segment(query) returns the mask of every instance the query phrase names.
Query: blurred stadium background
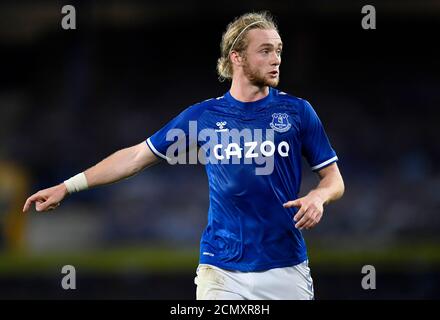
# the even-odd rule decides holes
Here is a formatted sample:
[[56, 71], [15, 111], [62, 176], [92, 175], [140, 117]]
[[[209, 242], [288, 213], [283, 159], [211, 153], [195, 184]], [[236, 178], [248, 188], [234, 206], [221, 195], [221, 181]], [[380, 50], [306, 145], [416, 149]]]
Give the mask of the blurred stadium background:
[[[199, 239], [207, 219], [208, 199], [207, 180], [202, 166], [172, 166], [162, 163], [118, 184], [87, 191], [67, 198], [57, 210], [47, 214], [20, 214], [24, 201], [32, 192], [54, 185], [94, 164], [117, 149], [138, 143], [152, 134], [181, 110], [196, 102], [221, 95], [228, 90], [228, 83], [218, 83], [215, 68], [222, 31], [234, 17], [249, 11], [270, 10], [277, 19], [284, 44], [280, 89], [309, 100], [317, 111], [340, 158], [339, 165], [346, 182], [346, 194], [342, 200], [327, 207], [323, 220], [315, 230], [305, 232], [317, 299], [440, 299], [440, 182], [439, 159], [440, 52], [438, 42], [440, 1], [294, 1], [274, 3], [266, 0], [249, 2], [219, 1], [128, 1], [1, 1], [0, 10], [0, 299], [195, 299], [193, 280], [197, 264]], [[67, 292], [61, 288], [61, 268], [65, 265], [76, 266], [77, 290]], [[361, 268], [365, 265], [375, 265], [377, 290], [364, 291], [361, 287]], [[361, 8], [367, 4], [375, 5], [377, 12], [377, 30], [363, 30]], [[77, 30], [63, 30], [61, 8], [67, 4], [76, 6]], [[317, 179], [305, 165], [303, 193], [317, 183]]]

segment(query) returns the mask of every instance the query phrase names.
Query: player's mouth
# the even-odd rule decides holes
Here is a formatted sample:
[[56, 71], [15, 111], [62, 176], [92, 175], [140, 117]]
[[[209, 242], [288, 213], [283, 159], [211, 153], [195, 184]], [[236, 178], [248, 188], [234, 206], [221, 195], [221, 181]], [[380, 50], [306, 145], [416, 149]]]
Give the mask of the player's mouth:
[[268, 73], [273, 77], [277, 77], [279, 75], [279, 71], [272, 71]]

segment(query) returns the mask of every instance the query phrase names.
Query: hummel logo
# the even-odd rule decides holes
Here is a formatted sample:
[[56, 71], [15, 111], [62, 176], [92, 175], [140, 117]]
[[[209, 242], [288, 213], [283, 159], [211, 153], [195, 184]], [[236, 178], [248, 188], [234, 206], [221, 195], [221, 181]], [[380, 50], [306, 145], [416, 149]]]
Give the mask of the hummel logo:
[[218, 129], [215, 129], [215, 132], [223, 132], [228, 131], [228, 129], [223, 127], [228, 123], [225, 121], [221, 121], [223, 122], [216, 122], [216, 124], [218, 127]]

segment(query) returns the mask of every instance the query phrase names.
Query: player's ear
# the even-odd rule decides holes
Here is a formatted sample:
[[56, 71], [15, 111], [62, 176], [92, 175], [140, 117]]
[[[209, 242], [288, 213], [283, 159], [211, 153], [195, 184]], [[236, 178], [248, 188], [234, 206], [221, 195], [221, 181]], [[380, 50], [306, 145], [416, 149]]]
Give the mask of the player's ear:
[[231, 60], [233, 64], [237, 65], [241, 65], [242, 61], [242, 58], [238, 51], [232, 51], [230, 55]]

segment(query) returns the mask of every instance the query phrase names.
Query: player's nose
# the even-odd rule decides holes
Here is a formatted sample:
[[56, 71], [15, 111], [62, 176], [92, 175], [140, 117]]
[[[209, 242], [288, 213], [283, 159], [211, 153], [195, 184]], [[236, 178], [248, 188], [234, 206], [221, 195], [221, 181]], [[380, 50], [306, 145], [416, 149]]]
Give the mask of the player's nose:
[[271, 60], [271, 64], [272, 66], [276, 66], [280, 65], [281, 61], [281, 57], [275, 53], [272, 58]]

